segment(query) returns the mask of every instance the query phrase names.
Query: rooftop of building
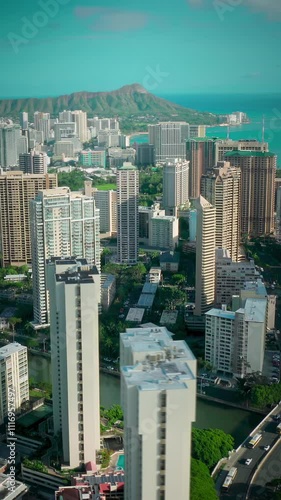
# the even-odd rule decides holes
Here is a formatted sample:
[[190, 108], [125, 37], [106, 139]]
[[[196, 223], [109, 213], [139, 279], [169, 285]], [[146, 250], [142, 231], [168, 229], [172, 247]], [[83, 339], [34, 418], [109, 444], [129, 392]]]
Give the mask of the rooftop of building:
[[188, 382], [196, 380], [195, 376], [188, 365], [187, 360], [178, 358], [174, 358], [174, 359], [156, 362], [157, 363], [145, 362], [139, 363], [134, 366], [123, 367], [121, 371], [127, 386], [137, 386], [139, 391], [154, 391], [171, 390], [188, 389]]
[[11, 476], [3, 474], [0, 474], [0, 496], [1, 500], [5, 500], [5, 499], [9, 500], [18, 498], [22, 498], [22, 495], [28, 491], [28, 487], [23, 483], [16, 480], [15, 481], [12, 487]]
[[[142, 290], [142, 294], [150, 294], [155, 295], [157, 291], [158, 287], [156, 283], [145, 283]], [[161, 269], [156, 269], [158, 270], [156, 271], [161, 273]]]
[[213, 204], [212, 206], [201, 194], [194, 202], [195, 208], [213, 208]]
[[208, 317], [216, 317], [225, 319], [230, 320], [234, 320], [235, 318], [235, 314], [234, 312], [216, 308], [213, 308], [205, 314]]
[[137, 167], [128, 162], [125, 162], [122, 167], [119, 167], [118, 170], [119, 172], [119, 170], [124, 171], [130, 170], [134, 171], [138, 171]]
[[245, 282], [244, 286], [244, 290], [246, 291], [250, 291], [254, 292], [259, 295], [263, 297], [265, 297], [267, 296], [267, 292], [264, 284], [262, 280], [260, 279], [255, 280], [257, 281], [249, 281]]
[[[146, 308], [152, 308], [153, 303], [155, 298], [155, 295], [151, 293], [142, 293], [139, 298], [138, 300], [137, 307]], [[149, 283], [148, 284], [149, 286]]]
[[0, 348], [0, 360], [8, 357], [15, 353], [21, 351], [26, 350], [28, 349], [24, 346], [16, 342], [12, 342], [14, 343], [7, 344], [6, 346]]
[[264, 158], [269, 157], [276, 157], [276, 154], [270, 152], [256, 151], [230, 151], [225, 153], [225, 157], [250, 157], [260, 157]]
[[236, 313], [244, 313], [244, 315], [245, 321], [258, 323], [262, 323], [266, 321], [267, 301], [266, 299], [254, 299], [248, 298], [245, 303], [245, 304], [244, 308], [241, 308], [236, 311]]
[[163, 252], [160, 256], [160, 263], [178, 263], [180, 259], [180, 254], [177, 252], [172, 252], [166, 251], [168, 252]]
[[114, 275], [110, 274], [101, 273], [101, 288], [106, 288], [116, 281], [116, 277]]
[[186, 143], [187, 142], [212, 142], [214, 143], [217, 138], [205, 137], [194, 137], [187, 139]]

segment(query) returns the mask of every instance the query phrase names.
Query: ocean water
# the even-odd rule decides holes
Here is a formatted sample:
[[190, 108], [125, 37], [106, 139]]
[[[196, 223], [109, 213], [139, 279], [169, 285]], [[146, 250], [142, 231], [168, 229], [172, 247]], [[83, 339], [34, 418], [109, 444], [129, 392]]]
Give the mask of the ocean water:
[[[235, 127], [230, 127], [230, 138], [235, 140], [240, 139], [251, 139], [262, 140], [262, 122], [264, 116], [265, 124], [265, 139], [269, 144], [269, 150], [278, 155], [278, 167], [281, 168], [281, 94], [254, 94], [250, 95], [242, 94], [207, 95], [201, 94], [186, 95], [174, 94], [172, 95], [163, 95], [159, 96], [183, 106], [201, 111], [206, 111], [218, 114], [229, 114], [235, 111], [241, 111], [246, 113], [250, 119], [250, 123]], [[227, 138], [227, 127], [211, 127], [207, 129], [207, 136], [223, 138]], [[140, 136], [137, 138], [133, 138], [133, 141], [142, 142], [147, 141], [147, 136]]]

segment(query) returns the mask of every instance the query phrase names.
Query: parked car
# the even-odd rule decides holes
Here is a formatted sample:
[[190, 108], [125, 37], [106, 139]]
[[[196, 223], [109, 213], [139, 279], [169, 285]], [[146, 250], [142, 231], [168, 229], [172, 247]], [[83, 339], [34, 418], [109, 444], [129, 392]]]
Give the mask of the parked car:
[[270, 445], [266, 445], [268, 446], [264, 446], [264, 451], [268, 451], [270, 449]]
[[245, 465], [250, 465], [252, 461], [252, 458], [248, 458], [247, 460], [246, 458]]

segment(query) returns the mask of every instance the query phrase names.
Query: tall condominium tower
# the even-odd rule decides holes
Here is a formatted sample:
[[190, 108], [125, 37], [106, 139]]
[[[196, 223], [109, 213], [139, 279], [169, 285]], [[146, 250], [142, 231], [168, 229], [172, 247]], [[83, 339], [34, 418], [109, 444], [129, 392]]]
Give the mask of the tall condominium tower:
[[229, 162], [218, 162], [218, 165], [201, 177], [201, 194], [207, 200], [216, 208], [216, 246], [219, 248], [226, 248], [230, 253], [231, 259], [236, 262], [239, 256], [240, 232], [240, 221], [241, 217], [240, 210], [241, 202], [240, 198], [241, 184], [241, 170], [237, 167], [232, 167]]
[[21, 135], [21, 131], [19, 126], [0, 124], [0, 166], [5, 167], [13, 166], [17, 165], [18, 159], [18, 142]]
[[55, 141], [59, 141], [76, 136], [76, 123], [72, 122], [63, 122], [55, 123], [53, 127], [54, 131]]
[[100, 232], [105, 234], [116, 235], [117, 233], [117, 192], [113, 190], [104, 191], [95, 189], [93, 191], [93, 196], [95, 200], [96, 206], [100, 212]]
[[56, 174], [45, 174], [47, 175], [31, 174], [27, 175], [22, 172], [14, 171], [0, 174], [0, 237], [1, 259], [1, 266], [3, 267], [11, 265], [20, 266], [31, 262], [30, 216], [30, 202], [42, 189], [52, 189], [57, 187], [57, 178]]
[[215, 143], [215, 165], [219, 161], [224, 161], [226, 154], [232, 151], [243, 151], [268, 152], [268, 143], [263, 142], [259, 142], [255, 140], [241, 140], [235, 141], [231, 139], [217, 139]]
[[32, 252], [34, 321], [36, 325], [48, 325], [48, 299], [46, 290], [45, 264], [47, 259], [56, 256], [64, 257], [75, 256], [79, 258], [86, 258], [90, 264], [95, 264], [100, 272], [100, 249], [99, 226], [99, 212], [96, 208], [94, 200], [79, 193], [71, 193], [69, 188], [58, 188], [54, 190], [42, 190], [31, 203], [31, 230]]
[[186, 149], [185, 142], [189, 135], [189, 124], [185, 122], [162, 122], [155, 125], [148, 125], [149, 137], [149, 143], [155, 146], [155, 158], [156, 162], [165, 162], [179, 158], [186, 158]]
[[[171, 333], [164, 328], [158, 328], [155, 324], [148, 328], [137, 328], [127, 329], [120, 337], [121, 398], [124, 414], [124, 448], [126, 459], [126, 473], [125, 500], [148, 500], [168, 499], [189, 500], [190, 494], [191, 426], [195, 420], [196, 408], [196, 360], [185, 341], [173, 341]], [[175, 462], [177, 466], [177, 473], [175, 474]]]
[[201, 195], [195, 202], [195, 207], [197, 211], [196, 246], [196, 273], [195, 302], [195, 309], [194, 314], [197, 316], [202, 316], [213, 306], [215, 299], [215, 260], [216, 238], [216, 209], [204, 198]]
[[35, 128], [37, 131], [41, 131], [43, 134], [43, 139], [44, 141], [48, 141], [50, 136], [50, 113], [45, 113], [36, 111], [34, 114], [34, 124]]
[[71, 122], [72, 120], [72, 111], [70, 110], [65, 110], [59, 113], [59, 122]]
[[74, 110], [76, 111], [72, 111], [72, 121], [76, 123], [76, 131], [77, 135], [81, 141], [81, 142], [85, 142], [88, 140], [87, 121], [87, 113], [82, 111], [83, 110]]
[[53, 258], [47, 262], [47, 284], [50, 296], [50, 323], [53, 407], [54, 432], [62, 435], [63, 462], [73, 468], [91, 461], [95, 461], [96, 450], [100, 449], [100, 412], [99, 389], [99, 351], [98, 304], [100, 300], [100, 276], [96, 267], [87, 264], [86, 259], [65, 259]]
[[28, 114], [27, 112], [24, 112], [20, 113], [20, 126], [23, 130], [27, 130], [28, 128]]
[[241, 171], [241, 232], [245, 235], [255, 236], [270, 235], [274, 230], [274, 211], [275, 189], [275, 183], [277, 156], [270, 152], [238, 151], [233, 151], [225, 155], [226, 160], [236, 167], [240, 167]]
[[163, 169], [163, 206], [168, 216], [169, 215], [176, 215], [178, 207], [186, 204], [189, 200], [189, 162], [180, 160], [182, 159], [177, 159], [172, 162], [166, 163]]
[[47, 154], [43, 152], [36, 152], [32, 149], [29, 153], [19, 154], [19, 169], [26, 174], [47, 174]]
[[0, 424], [4, 424], [4, 418], [8, 416], [8, 412], [12, 411], [11, 408], [13, 408], [13, 412], [17, 412], [21, 409], [21, 404], [29, 400], [29, 386], [28, 369], [27, 348], [15, 342], [1, 348], [0, 349], [0, 374], [1, 378], [0, 395]]
[[118, 261], [121, 263], [135, 264], [138, 260], [139, 234], [138, 202], [139, 196], [139, 173], [136, 167], [133, 166], [129, 163], [124, 163], [124, 166], [117, 170], [117, 251]]
[[215, 164], [215, 140], [208, 138], [196, 138], [187, 140], [186, 145], [186, 159], [190, 162], [189, 175], [189, 198], [198, 198], [200, 194], [200, 183], [201, 177], [208, 169], [212, 168]]
[[139, 166], [145, 166], [154, 165], [155, 163], [155, 148], [153, 144], [144, 143], [142, 144], [136, 144], [136, 164]]

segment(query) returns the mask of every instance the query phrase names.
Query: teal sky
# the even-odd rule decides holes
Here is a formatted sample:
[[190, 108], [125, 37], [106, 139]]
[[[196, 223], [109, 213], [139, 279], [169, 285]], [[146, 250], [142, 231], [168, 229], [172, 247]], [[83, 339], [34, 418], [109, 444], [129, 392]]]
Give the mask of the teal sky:
[[0, 97], [54, 96], [79, 91], [100, 91], [113, 90], [127, 84], [138, 82], [155, 94], [192, 93], [245, 93], [280, 92], [281, 86], [281, 0], [143, 0], [139, 2], [132, 0], [43, 0], [9, 0], [1, 5], [0, 34], [0, 58], [1, 70]]

